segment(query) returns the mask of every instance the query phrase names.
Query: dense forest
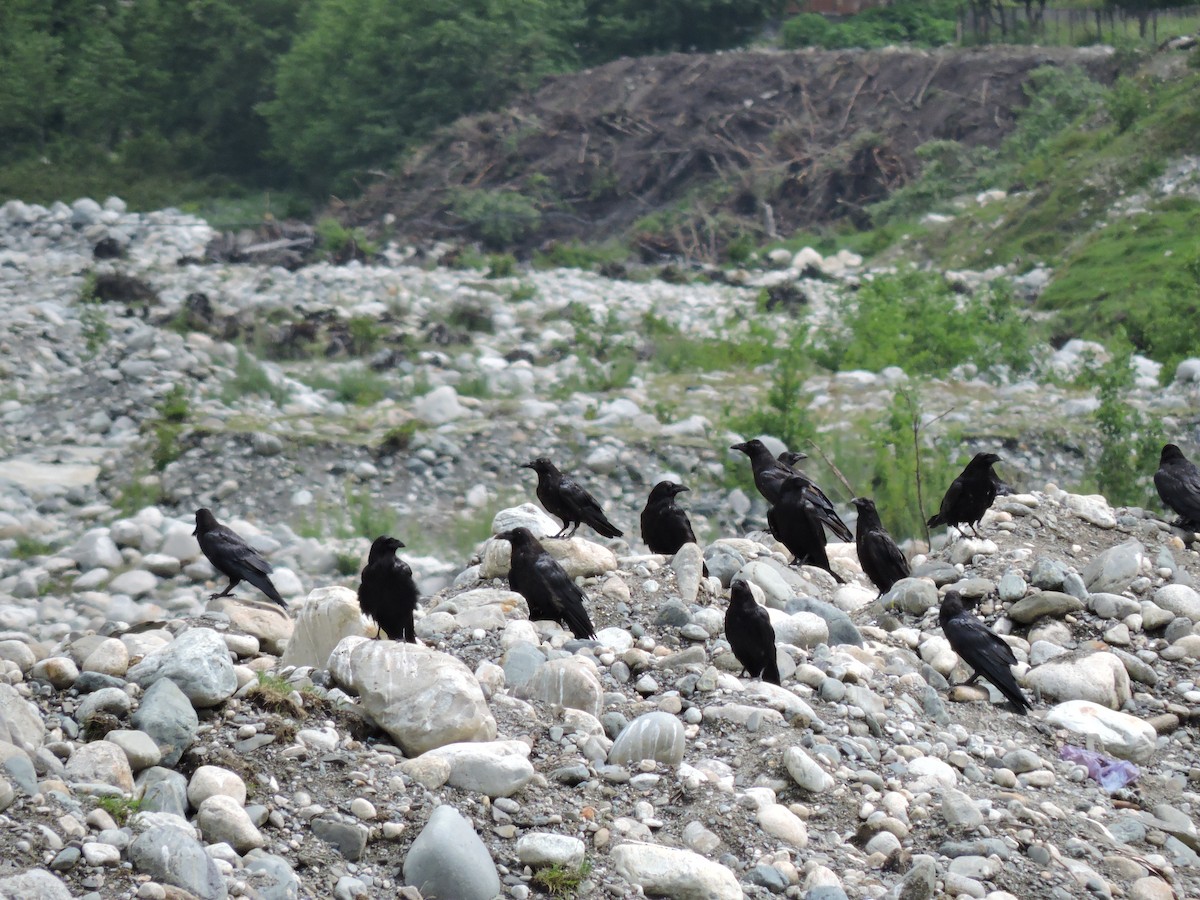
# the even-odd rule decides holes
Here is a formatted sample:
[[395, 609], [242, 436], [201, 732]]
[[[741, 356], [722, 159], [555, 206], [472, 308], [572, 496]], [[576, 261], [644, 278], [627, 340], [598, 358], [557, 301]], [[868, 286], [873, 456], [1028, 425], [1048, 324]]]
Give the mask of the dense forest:
[[742, 44], [782, 9], [782, 0], [685, 0], [648, 4], [633, 0], [405, 0], [5, 0], [0, 9], [0, 168], [7, 170], [0, 193], [33, 192], [76, 170], [110, 169], [116, 182], [156, 172], [184, 179], [215, 179], [215, 191], [237, 184], [289, 188], [314, 197], [330, 191], [354, 191], [360, 173], [386, 164], [436, 127], [467, 113], [493, 108], [547, 74], [597, 64], [617, 57], [680, 49], [708, 51]]

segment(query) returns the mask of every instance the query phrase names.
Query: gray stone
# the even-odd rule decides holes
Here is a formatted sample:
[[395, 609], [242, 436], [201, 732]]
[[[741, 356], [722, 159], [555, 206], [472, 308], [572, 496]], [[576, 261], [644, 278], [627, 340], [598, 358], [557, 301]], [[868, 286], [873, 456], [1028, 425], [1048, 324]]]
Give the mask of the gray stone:
[[87, 531], [67, 552], [69, 557], [75, 560], [82, 572], [98, 568], [112, 569], [121, 567], [124, 561], [116, 544], [111, 538], [107, 528], [98, 528]]
[[793, 744], [784, 752], [784, 764], [789, 774], [799, 787], [814, 794], [821, 794], [832, 789], [835, 785], [834, 778], [821, 767], [816, 761], [797, 745]]
[[1098, 592], [1089, 595], [1087, 599], [1088, 608], [1099, 617], [1105, 619], [1123, 619], [1130, 615], [1141, 613], [1141, 602], [1113, 593]]
[[21, 696], [15, 688], [6, 683], [0, 683], [0, 741], [8, 742], [31, 753], [42, 745], [44, 737], [44, 727], [41, 716], [36, 706]]
[[1021, 573], [1010, 569], [1001, 577], [998, 587], [1000, 599], [1004, 602], [1014, 602], [1022, 599], [1028, 587]]
[[984, 824], [984, 815], [972, 798], [963, 792], [953, 789], [946, 789], [942, 794], [941, 808], [943, 816], [948, 824], [952, 827], [974, 830]]
[[689, 604], [695, 602], [703, 576], [704, 562], [702, 550], [696, 543], [686, 543], [676, 553], [670, 562], [676, 576], [676, 581], [680, 596], [684, 603]]
[[685, 737], [683, 725], [676, 716], [660, 711], [653, 711], [637, 717], [619, 734], [608, 755], [608, 762], [613, 765], [627, 765], [650, 759], [676, 768], [682, 762], [685, 746]]
[[1141, 543], [1135, 540], [1131, 540], [1105, 550], [1092, 559], [1083, 570], [1082, 575], [1085, 584], [1090, 592], [1120, 593], [1128, 588], [1130, 584], [1138, 574], [1145, 551]]
[[199, 805], [196, 822], [208, 844], [227, 843], [237, 852], [241, 854], [255, 848], [262, 847], [265, 842], [262, 836], [250, 819], [241, 803], [227, 795], [216, 794], [208, 797]]
[[152, 593], [158, 587], [158, 578], [151, 572], [139, 569], [133, 569], [115, 576], [108, 584], [108, 592], [115, 594], [126, 594], [136, 599]]
[[252, 850], [243, 857], [243, 864], [248, 876], [247, 880], [260, 900], [294, 900], [301, 896], [301, 883], [286, 859], [260, 850]]
[[558, 866], [576, 869], [582, 864], [586, 849], [583, 841], [571, 836], [545, 832], [530, 832], [521, 836], [517, 843], [516, 851], [521, 863], [536, 870], [550, 866]]
[[1193, 622], [1200, 622], [1200, 593], [1185, 584], [1167, 584], [1155, 591], [1152, 602], [1160, 608], [1169, 611], [1177, 616], [1183, 616]]
[[691, 623], [692, 617], [686, 605], [681, 601], [672, 598], [661, 604], [658, 609], [655, 618], [655, 624], [659, 626], [681, 628]]
[[504, 671], [505, 682], [509, 687], [516, 688], [525, 684], [533, 678], [537, 672], [546, 662], [546, 656], [536, 645], [523, 641], [518, 641], [507, 648], [501, 660], [501, 665]]
[[237, 688], [237, 678], [225, 643], [220, 634], [209, 628], [192, 628], [185, 631], [168, 645], [148, 655], [126, 673], [129, 680], [146, 688], [165, 678], [174, 681], [195, 708], [206, 708], [214, 706], [229, 698]]
[[650, 844], [629, 842], [616, 847], [609, 853], [613, 865], [619, 875], [632, 884], [639, 885], [648, 896], [658, 896], [686, 900], [743, 900], [743, 894], [736, 876], [725, 866], [707, 859], [691, 851]]
[[22, 900], [72, 900], [72, 892], [58, 877], [43, 869], [30, 869], [17, 874], [0, 877], [0, 897], [11, 898]]
[[1035, 587], [1042, 590], [1062, 590], [1064, 579], [1067, 573], [1067, 568], [1063, 563], [1057, 560], [1043, 557], [1036, 560], [1033, 565], [1030, 572], [1030, 583]]
[[492, 534], [497, 534], [520, 527], [526, 527], [539, 539], [553, 535], [561, 530], [561, 525], [539, 507], [531, 503], [526, 503], [519, 506], [500, 510], [493, 518]]
[[1120, 659], [1108, 652], [1064, 655], [1030, 670], [1026, 676], [1026, 684], [1033, 689], [1058, 700], [1087, 700], [1118, 710], [1131, 696], [1129, 676]]
[[1018, 774], [1022, 774], [1043, 768], [1043, 762], [1036, 752], [1026, 749], [1016, 749], [1005, 754], [1002, 759], [1003, 766]]
[[783, 609], [788, 614], [802, 612], [817, 615], [825, 621], [828, 633], [827, 641], [831, 646], [842, 645], [862, 646], [863, 640], [862, 635], [848, 614], [832, 604], [812, 597], [803, 596], [790, 599]]
[[603, 690], [594, 663], [584, 657], [576, 656], [567, 659], [554, 659], [542, 666], [534, 677], [516, 691], [518, 698], [580, 710], [598, 717], [602, 706]]
[[187, 890], [203, 900], [223, 900], [228, 896], [225, 883], [215, 863], [205, 852], [200, 842], [178, 828], [160, 825], [148, 829], [134, 839], [129, 849], [129, 856], [136, 869], [157, 881]]
[[1076, 598], [1061, 592], [1043, 590], [1016, 602], [1008, 611], [1009, 618], [1021, 624], [1029, 624], [1042, 617], [1047, 616], [1060, 618], [1069, 613], [1083, 609], [1083, 603]]
[[126, 793], [131, 792], [134, 785], [132, 773], [128, 759], [123, 751], [117, 745], [104, 741], [98, 741], [75, 748], [66, 764], [65, 777], [72, 783], [106, 784], [117, 788]]
[[187, 793], [187, 779], [179, 772], [159, 766], [153, 766], [139, 773], [134, 785], [142, 791], [141, 811], [169, 813], [185, 818], [188, 810]]
[[483, 794], [489, 797], [508, 797], [522, 790], [536, 774], [534, 768], [528, 757], [530, 750], [528, 745], [520, 741], [492, 741], [455, 743], [430, 750], [418, 757], [418, 761], [442, 758], [450, 765], [447, 781], [452, 787]]
[[318, 668], [327, 668], [330, 655], [343, 639], [349, 637], [374, 637], [375, 629], [366, 623], [359, 608], [355, 591], [343, 586], [332, 586], [311, 591], [299, 609], [293, 631], [281, 660], [283, 666], [312, 666]]
[[458, 900], [492, 900], [501, 890], [500, 880], [488, 849], [475, 831], [470, 821], [450, 805], [444, 803], [435, 809], [425, 826], [410, 847], [403, 864], [403, 873], [406, 884], [417, 887], [425, 897], [452, 897]]
[[895, 583], [890, 591], [880, 599], [885, 609], [897, 609], [910, 614], [919, 616], [938, 605], [939, 601], [937, 588], [928, 579], [912, 577], [901, 579]]
[[75, 712], [75, 719], [80, 725], [85, 725], [97, 716], [103, 714], [108, 714], [118, 717], [123, 716], [129, 712], [132, 707], [132, 698], [123, 690], [116, 687], [105, 687], [84, 696]]
[[938, 874], [937, 862], [931, 857], [923, 854], [914, 856], [910, 868], [894, 891], [888, 894], [889, 900], [929, 900], [934, 896]]
[[788, 877], [774, 866], [759, 864], [747, 871], [746, 882], [765, 888], [773, 894], [783, 894], [789, 885]]
[[1107, 754], [1143, 764], [1148, 763], [1156, 748], [1157, 733], [1153, 727], [1140, 718], [1087, 701], [1069, 701], [1057, 705], [1047, 713], [1045, 722], [1084, 737], [1077, 743], [1090, 746], [1089, 741], [1094, 742], [1097, 749]]
[[450, 655], [419, 645], [351, 637], [343, 640], [330, 656], [329, 667], [336, 683], [359, 694], [365, 711], [386, 731], [408, 757], [417, 756], [431, 749], [459, 741], [492, 740], [496, 735], [496, 725], [477, 679], [463, 663]]
[[355, 861], [361, 858], [365, 850], [369, 834], [367, 827], [356, 822], [347, 822], [331, 817], [323, 816], [313, 820], [311, 826], [314, 835], [335, 847], [342, 856], [351, 861]]
[[1128, 652], [1117, 648], [1112, 648], [1111, 652], [1123, 663], [1131, 679], [1140, 683], [1151, 686], [1157, 684], [1159, 677], [1155, 668], [1139, 658]]
[[147, 734], [139, 730], [117, 729], [108, 732], [104, 739], [117, 745], [125, 754], [129, 762], [131, 770], [136, 773], [153, 766], [157, 766], [161, 759], [162, 754], [155, 741]]
[[155, 682], [144, 694], [139, 707], [132, 717], [132, 724], [138, 729], [150, 735], [162, 753], [162, 766], [172, 767], [178, 763], [182, 755], [193, 742], [198, 731], [199, 721], [195, 710], [188, 699], [172, 679], [163, 678]]

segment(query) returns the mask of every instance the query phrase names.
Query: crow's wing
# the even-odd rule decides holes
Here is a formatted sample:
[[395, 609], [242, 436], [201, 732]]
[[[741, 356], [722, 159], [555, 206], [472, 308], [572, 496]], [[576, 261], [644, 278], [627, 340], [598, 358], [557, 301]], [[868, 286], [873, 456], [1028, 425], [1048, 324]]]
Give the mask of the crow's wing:
[[222, 525], [201, 535], [199, 539], [202, 549], [214, 566], [228, 576], [234, 576], [247, 580], [254, 574], [265, 575], [272, 571], [272, 566], [234, 531]]
[[1160, 497], [1166, 505], [1188, 522], [1200, 522], [1200, 473], [1195, 464], [1185, 460], [1160, 467], [1154, 476], [1154, 482]]
[[585, 595], [556, 560], [547, 553], [542, 552], [527, 571], [530, 588], [535, 588], [558, 612], [560, 621], [567, 625], [576, 638], [594, 637], [595, 633], [584, 603]]
[[953, 617], [943, 625], [943, 630], [952, 648], [974, 672], [987, 679], [1007, 698], [1023, 712], [1029, 705], [1009, 667], [1018, 661], [1008, 644], [971, 614], [965, 613]]

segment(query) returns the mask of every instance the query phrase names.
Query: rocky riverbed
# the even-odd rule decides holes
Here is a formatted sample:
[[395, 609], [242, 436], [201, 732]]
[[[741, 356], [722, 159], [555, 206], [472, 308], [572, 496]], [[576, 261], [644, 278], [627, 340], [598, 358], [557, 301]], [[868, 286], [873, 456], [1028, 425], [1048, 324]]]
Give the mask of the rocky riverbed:
[[[526, 273], [508, 280], [412, 265], [398, 249], [389, 266], [314, 266], [296, 271], [199, 262], [212, 231], [178, 212], [134, 216], [116, 200], [43, 209], [8, 203], [0, 214], [0, 376], [0, 897], [535, 897], [557, 888], [582, 896], [702, 898], [1157, 897], [1200, 896], [1196, 727], [1200, 559], [1192, 540], [1145, 511], [1058, 489], [1031, 444], [1017, 454], [1016, 494], [999, 499], [976, 538], [912, 547], [915, 574], [878, 599], [849, 545], [829, 545], [842, 586], [820, 570], [790, 567], [787, 552], [759, 529], [760, 502], [723, 483], [728, 437], [713, 410], [731, 373], [696, 378], [663, 400], [667, 376], [648, 373], [611, 392], [580, 378], [580, 356], [564, 350], [586, 330], [577, 305], [633, 330], [648, 310], [697, 335], [747, 327], [758, 287], [634, 284], [570, 272]], [[515, 465], [541, 452], [573, 460], [628, 538], [546, 542], [584, 587], [599, 640], [577, 641], [553, 623], [532, 622], [505, 580], [507, 544], [486, 536], [516, 523], [553, 534]], [[409, 546], [423, 592], [415, 646], [376, 640], [351, 591], [382, 509]], [[951, 687], [966, 675], [936, 626], [938, 596], [951, 587], [979, 600], [978, 613], [1012, 644], [1034, 711], [1021, 718], [985, 687]], [[191, 510], [207, 504], [272, 560], [289, 615], [240, 588], [235, 599], [207, 600], [222, 585], [191, 537]], [[748, 579], [776, 625], [783, 687], [742, 680], [722, 633], [730, 581]], [[671, 472], [690, 482], [703, 541], [670, 558], [644, 554], [631, 526], [650, 483]], [[944, 385], [972, 421], [1013, 423], [1015, 397], [1028, 417], [1087, 395], [968, 374]], [[838, 285], [860, 274], [844, 256], [820, 281], [788, 266], [746, 275], [750, 283], [798, 279], [835, 315]], [[904, 373], [813, 378], [811, 396], [841, 397], [872, 404]], [[1109, 792], [1062, 755], [1072, 745], [1137, 764], [1137, 778]], [[1182, 366], [1168, 389], [1152, 387], [1148, 360], [1138, 401], [1169, 416], [1187, 409], [1196, 374]], [[322, 359], [246, 361], [250, 349], [287, 339], [307, 323]], [[142, 278], [155, 299], [94, 301], [104, 273]], [[339, 373], [376, 372], [384, 395], [368, 405], [344, 400]], [[333, 349], [356, 319], [387, 323], [369, 354]], [[92, 247], [114, 238], [125, 258], [95, 262]], [[467, 343], [439, 344], [440, 327], [470, 335]]]

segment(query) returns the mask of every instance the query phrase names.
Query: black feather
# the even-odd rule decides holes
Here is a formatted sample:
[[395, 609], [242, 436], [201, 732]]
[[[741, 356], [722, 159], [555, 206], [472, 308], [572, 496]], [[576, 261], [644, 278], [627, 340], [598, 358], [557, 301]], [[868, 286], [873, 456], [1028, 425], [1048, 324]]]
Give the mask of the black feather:
[[541, 545], [528, 528], [521, 527], [495, 535], [500, 539], [507, 540], [512, 546], [512, 557], [508, 578], [510, 587], [526, 598], [531, 619], [551, 619], [565, 625], [578, 639], [595, 638], [595, 632], [585, 605], [585, 595], [562, 567]]
[[201, 508], [196, 511], [196, 527], [193, 533], [197, 538], [201, 551], [215, 568], [231, 580], [225, 592], [213, 594], [210, 599], [228, 596], [240, 582], [245, 581], [257, 588], [271, 600], [286, 610], [288, 605], [279, 594], [269, 577], [272, 566], [231, 529], [219, 523], [209, 508]]
[[419, 595], [409, 565], [396, 556], [396, 550], [405, 546], [400, 540], [389, 536], [381, 536], [374, 541], [369, 552], [368, 561], [362, 572], [357, 598], [362, 612], [373, 620], [391, 640], [416, 643], [414, 615]]
[[939, 611], [939, 622], [951, 647], [974, 673], [987, 679], [1023, 714], [1029, 709], [1029, 703], [1009, 667], [1018, 662], [1011, 648], [1002, 638], [964, 608], [961, 594], [956, 591], [947, 591]]

